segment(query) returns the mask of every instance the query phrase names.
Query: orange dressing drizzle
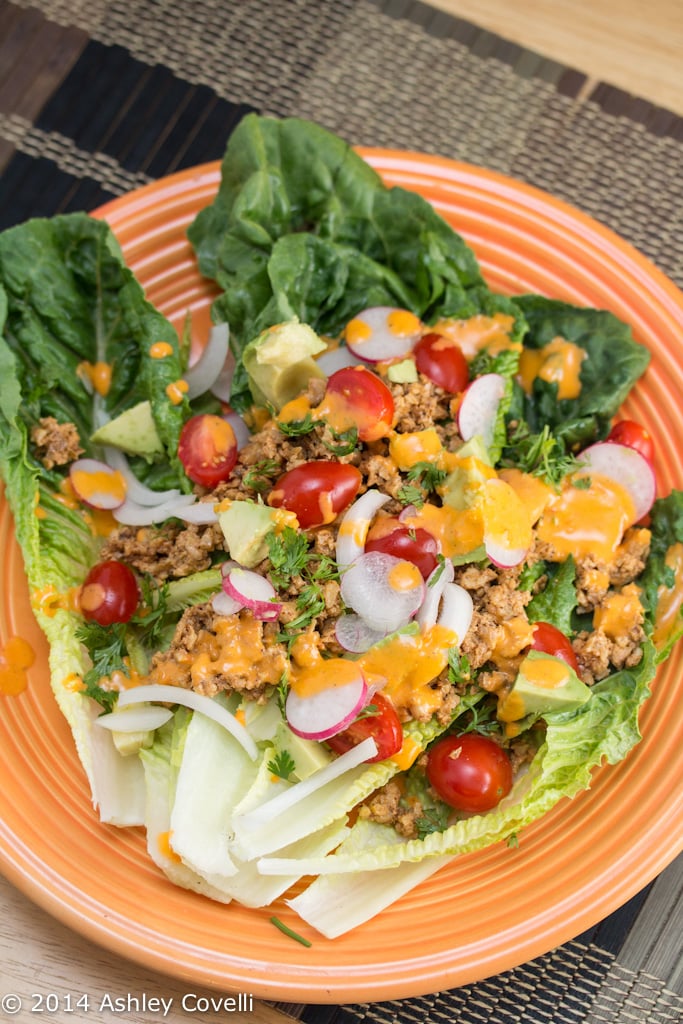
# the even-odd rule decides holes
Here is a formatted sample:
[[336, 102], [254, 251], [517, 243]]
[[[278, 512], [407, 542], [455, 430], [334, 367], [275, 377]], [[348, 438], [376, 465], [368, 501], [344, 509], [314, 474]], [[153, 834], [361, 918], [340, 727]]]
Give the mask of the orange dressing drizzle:
[[467, 360], [473, 359], [479, 351], [485, 349], [493, 355], [508, 349], [521, 350], [521, 343], [511, 341], [510, 335], [514, 327], [514, 317], [502, 313], [498, 313], [491, 317], [480, 314], [464, 320], [445, 320], [437, 322], [431, 330], [444, 336], [446, 340], [442, 347], [454, 344], [461, 349]]
[[446, 667], [448, 662], [448, 650], [457, 643], [457, 638], [453, 632], [437, 624], [423, 634], [400, 634], [362, 654], [354, 664], [360, 665], [368, 681], [376, 680], [380, 685], [383, 693], [399, 708], [405, 707], [418, 708], [424, 713], [433, 714], [441, 704], [441, 696], [430, 685]]
[[665, 558], [665, 564], [674, 574], [673, 586], [669, 587], [663, 584], [658, 589], [654, 628], [652, 636], [653, 641], [658, 650], [663, 649], [678, 626], [683, 605], [683, 543], [677, 542], [668, 549]]
[[71, 475], [75, 492], [87, 502], [93, 499], [97, 500], [98, 495], [105, 494], [120, 502], [124, 501], [127, 490], [125, 478], [118, 470], [96, 470], [76, 469], [72, 466]]
[[173, 405], [177, 405], [181, 403], [189, 387], [188, 383], [183, 378], [170, 383], [165, 387], [165, 392], [170, 401]]
[[169, 356], [173, 354], [173, 347], [168, 342], [162, 341], [157, 341], [150, 346], [149, 353], [150, 357], [154, 359], [161, 359]]
[[580, 371], [581, 365], [587, 354], [583, 349], [561, 337], [557, 337], [539, 349], [524, 348], [520, 357], [518, 380], [527, 393], [531, 393], [534, 379], [538, 378], [549, 383], [558, 383], [558, 399], [577, 398], [581, 391]]
[[112, 375], [112, 368], [111, 364], [105, 362], [99, 361], [93, 364], [87, 361], [82, 361], [77, 368], [77, 373], [88, 380], [96, 392], [102, 396], [106, 396], [110, 390]]
[[80, 595], [81, 587], [77, 586], [61, 592], [51, 584], [39, 590], [33, 592], [31, 596], [31, 604], [35, 611], [48, 617], [53, 617], [58, 610], [80, 612]]
[[594, 556], [596, 560], [608, 563], [613, 560], [626, 528], [634, 522], [635, 512], [632, 500], [626, 490], [613, 480], [596, 474], [590, 474], [590, 487], [580, 488], [567, 485], [558, 496], [551, 499], [537, 526], [537, 533], [540, 541], [551, 545], [563, 560], [570, 555], [583, 556]]
[[28, 686], [28, 678], [27, 671], [35, 661], [35, 653], [29, 642], [18, 636], [10, 636], [5, 643], [4, 647], [0, 652], [0, 694], [7, 696], [16, 696], [23, 692]]
[[387, 315], [387, 325], [392, 333], [398, 337], [407, 337], [418, 333], [421, 327], [421, 323], [418, 317], [409, 310], [397, 309]]
[[161, 855], [167, 859], [175, 863], [181, 863], [182, 859], [172, 847], [172, 833], [169, 829], [168, 831], [160, 832], [157, 837], [157, 846]]
[[600, 606], [596, 608], [593, 617], [593, 624], [595, 629], [600, 629], [608, 636], [615, 639], [628, 634], [633, 627], [638, 625], [642, 620], [642, 607], [639, 596], [640, 592], [636, 584], [632, 583], [625, 586], [618, 592], [608, 595]]

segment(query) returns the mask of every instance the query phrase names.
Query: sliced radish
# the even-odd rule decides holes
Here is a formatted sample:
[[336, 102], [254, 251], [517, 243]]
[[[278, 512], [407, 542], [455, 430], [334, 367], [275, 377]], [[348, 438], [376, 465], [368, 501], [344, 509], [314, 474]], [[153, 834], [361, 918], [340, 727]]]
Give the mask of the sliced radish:
[[375, 489], [370, 489], [354, 502], [345, 513], [340, 523], [336, 544], [336, 560], [340, 570], [344, 569], [363, 553], [370, 525], [378, 510], [390, 500], [390, 496], [383, 494]]
[[358, 557], [343, 574], [341, 580], [341, 595], [346, 605], [359, 614], [371, 628], [381, 632], [392, 632], [408, 622], [417, 611], [424, 599], [425, 587], [424, 581], [416, 566], [397, 557], [381, 552], [366, 552]]
[[597, 443], [582, 451], [579, 457], [580, 475], [588, 475], [592, 472], [608, 478], [618, 484], [628, 492], [634, 505], [634, 523], [642, 518], [650, 509], [656, 497], [656, 478], [653, 468], [645, 457], [635, 449], [620, 443], [606, 441]]
[[346, 613], [338, 618], [335, 625], [335, 635], [340, 646], [350, 653], [363, 653], [380, 640], [387, 636], [386, 632], [373, 629], [357, 613]]
[[477, 435], [481, 437], [487, 448], [493, 443], [494, 433], [499, 405], [505, 393], [507, 380], [499, 374], [489, 373], [477, 378], [469, 384], [464, 393], [458, 411], [458, 429], [463, 440], [467, 441]]
[[454, 580], [454, 566], [450, 560], [445, 560], [436, 567], [426, 581], [426, 595], [415, 617], [423, 632], [435, 624], [438, 618], [444, 588]]
[[157, 505], [144, 505], [128, 499], [113, 511], [114, 517], [121, 525], [144, 526], [162, 522], [170, 518], [181, 518], [181, 513], [189, 507], [195, 504], [195, 495], [180, 495]]
[[339, 686], [330, 686], [310, 695], [300, 696], [294, 689], [290, 689], [285, 704], [285, 712], [288, 724], [291, 730], [300, 737], [311, 740], [322, 741], [331, 737], [344, 730], [356, 717], [367, 701], [367, 685], [362, 672], [358, 667], [357, 677], [352, 681]]
[[277, 601], [277, 593], [271, 583], [264, 577], [257, 573], [239, 566], [233, 566], [223, 577], [222, 587], [226, 593], [251, 611], [255, 618], [263, 620], [274, 620], [279, 616], [282, 606], [281, 602]]
[[347, 325], [345, 332], [345, 340], [350, 351], [358, 358], [366, 362], [373, 363], [403, 358], [411, 352], [422, 332], [422, 324], [416, 316], [407, 310], [381, 306], [369, 308], [357, 314]]
[[224, 616], [228, 616], [236, 614], [244, 607], [243, 603], [232, 597], [222, 590], [212, 596], [211, 604], [214, 611], [219, 615]]
[[180, 496], [181, 492], [177, 488], [160, 491], [156, 491], [141, 483], [130, 468], [127, 458], [123, 452], [108, 445], [105, 449], [105, 460], [109, 466], [120, 472], [126, 481], [127, 491], [127, 497], [140, 505], [150, 506], [157, 505]]
[[484, 540], [485, 551], [487, 556], [493, 564], [500, 568], [511, 568], [521, 563], [524, 559], [528, 551], [528, 547], [518, 548], [509, 548], [490, 537], [485, 537]]
[[458, 584], [449, 581], [443, 589], [441, 608], [438, 618], [437, 623], [455, 634], [457, 638], [456, 643], [461, 645], [470, 627], [473, 616], [473, 601], [469, 592]]
[[194, 399], [212, 388], [225, 366], [229, 351], [229, 327], [227, 323], [222, 323], [211, 328], [207, 341], [197, 361], [185, 371], [184, 378], [188, 386], [187, 395], [188, 399]]
[[254, 761], [258, 755], [258, 747], [244, 727], [220, 702], [194, 691], [171, 685], [161, 684], [147, 684], [120, 691], [117, 701], [117, 708], [127, 707], [135, 704], [155, 702], [181, 705], [203, 714], [225, 728], [234, 737]]
[[99, 716], [94, 720], [96, 725], [109, 730], [123, 733], [144, 732], [157, 729], [167, 722], [172, 717], [173, 713], [170, 709], [157, 705], [141, 704], [118, 710]]
[[69, 479], [74, 492], [80, 501], [94, 509], [112, 511], [122, 506], [126, 498], [127, 490], [126, 481], [120, 472], [101, 460], [89, 458], [75, 460], [70, 466]]
[[345, 345], [341, 345], [336, 348], [325, 352], [315, 361], [324, 374], [329, 377], [335, 372], [340, 369], [361, 364], [364, 361], [356, 357]]

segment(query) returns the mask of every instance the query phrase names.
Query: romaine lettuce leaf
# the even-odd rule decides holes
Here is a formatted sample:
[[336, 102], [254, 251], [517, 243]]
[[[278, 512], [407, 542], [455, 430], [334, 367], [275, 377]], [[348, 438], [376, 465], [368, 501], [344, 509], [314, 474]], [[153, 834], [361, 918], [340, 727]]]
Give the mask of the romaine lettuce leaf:
[[641, 589], [641, 599], [645, 609], [647, 625], [657, 640], [657, 661], [661, 662], [669, 656], [674, 645], [683, 634], [683, 610], [680, 604], [672, 603], [673, 616], [667, 627], [661, 629], [661, 637], [656, 629], [658, 604], [667, 591], [673, 594], [683, 586], [683, 550], [678, 549], [679, 559], [667, 557], [669, 552], [676, 553], [675, 545], [683, 545], [683, 491], [674, 490], [667, 496], [656, 501], [650, 511], [651, 549], [646, 568], [639, 582]]

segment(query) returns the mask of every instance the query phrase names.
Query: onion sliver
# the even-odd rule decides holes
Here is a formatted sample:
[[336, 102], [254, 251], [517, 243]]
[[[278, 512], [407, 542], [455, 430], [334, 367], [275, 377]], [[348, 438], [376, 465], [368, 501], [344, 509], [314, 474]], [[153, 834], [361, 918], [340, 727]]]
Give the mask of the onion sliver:
[[419, 608], [424, 598], [425, 586], [419, 571], [412, 563], [385, 553], [373, 551], [362, 554], [346, 569], [341, 578], [341, 596], [346, 605], [359, 614], [371, 628], [385, 632], [391, 632], [406, 624]]
[[72, 462], [69, 471], [70, 483], [77, 497], [89, 507], [100, 510], [113, 511], [121, 506], [125, 502], [127, 491], [126, 481], [120, 472], [114, 469], [105, 462], [91, 458], [83, 458]]
[[227, 323], [222, 323], [211, 328], [207, 342], [196, 362], [185, 371], [184, 378], [188, 386], [187, 397], [191, 400], [203, 394], [212, 387], [224, 367], [229, 350], [229, 327]]
[[238, 450], [241, 450], [251, 438], [251, 431], [241, 416], [232, 410], [224, 414], [223, 418], [229, 423], [233, 430], [237, 444]]
[[370, 489], [354, 502], [345, 513], [340, 523], [336, 543], [336, 560], [339, 567], [342, 571], [364, 552], [369, 527], [378, 510], [389, 501], [390, 496], [382, 493], [375, 489]]
[[401, 359], [409, 354], [422, 333], [422, 325], [416, 316], [406, 310], [382, 306], [367, 308], [356, 315], [350, 323], [364, 325], [362, 329], [356, 332], [354, 337], [350, 340], [347, 333], [346, 343], [352, 353], [366, 362], [375, 363], [387, 360]]
[[348, 367], [362, 364], [364, 361], [358, 358], [345, 346], [341, 346], [323, 353], [320, 357], [316, 359], [316, 364], [325, 375], [329, 377], [338, 370]]
[[194, 504], [183, 508], [178, 514], [178, 518], [186, 522], [198, 525], [209, 525], [218, 521], [218, 517], [215, 509], [215, 504], [211, 501], [199, 501]]
[[254, 761], [258, 755], [258, 748], [244, 726], [222, 705], [211, 698], [183, 688], [164, 684], [146, 684], [121, 691], [118, 696], [117, 707], [126, 707], [140, 703], [161, 702], [181, 705], [206, 716], [225, 728], [243, 748]]
[[281, 602], [276, 601], [277, 594], [271, 583], [264, 577], [257, 573], [236, 565], [223, 575], [222, 585], [225, 592], [251, 611], [254, 617], [264, 620], [272, 620], [277, 618], [281, 610]]
[[385, 631], [373, 630], [357, 613], [347, 613], [338, 618], [335, 625], [335, 635], [338, 642], [343, 649], [352, 653], [362, 653], [381, 640], [387, 635]]
[[140, 504], [128, 499], [118, 508], [113, 513], [115, 520], [123, 525], [141, 526], [159, 523], [169, 518], [181, 518], [181, 512], [195, 503], [195, 495], [180, 495], [174, 498], [154, 506]]
[[271, 822], [310, 795], [376, 755], [379, 750], [373, 737], [368, 737], [302, 781], [298, 782], [259, 805], [241, 815], [235, 816], [233, 820], [246, 828], [257, 827]]
[[432, 627], [438, 619], [442, 596], [446, 585], [453, 582], [454, 576], [454, 570], [453, 563], [449, 560], [445, 560], [436, 567], [426, 581], [427, 588], [424, 600], [415, 617], [423, 632]]
[[329, 686], [310, 695], [300, 696], [294, 689], [290, 689], [286, 699], [285, 712], [289, 727], [295, 734], [305, 739], [323, 741], [344, 730], [356, 717], [367, 701], [367, 685], [362, 672], [358, 667], [357, 678], [347, 683], [337, 686]]
[[125, 479], [127, 487], [127, 497], [140, 505], [157, 505], [180, 496], [181, 492], [178, 488], [156, 491], [141, 483], [130, 468], [128, 460], [123, 452], [108, 445], [105, 449], [105, 461], [114, 469], [118, 470]]
[[470, 593], [458, 584], [450, 582], [443, 589], [440, 612], [437, 623], [455, 634], [457, 638], [457, 644], [461, 645], [471, 624], [473, 613], [473, 602]]
[[116, 710], [100, 716], [94, 720], [95, 724], [109, 730], [124, 733], [144, 732], [157, 729], [167, 722], [173, 715], [172, 710], [157, 705], [142, 704]]

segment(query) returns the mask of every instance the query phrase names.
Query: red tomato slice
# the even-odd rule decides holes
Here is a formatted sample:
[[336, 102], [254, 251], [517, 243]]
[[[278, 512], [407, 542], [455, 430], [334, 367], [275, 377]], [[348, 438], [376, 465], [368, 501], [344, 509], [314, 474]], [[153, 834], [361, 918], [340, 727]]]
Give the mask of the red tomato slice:
[[418, 568], [425, 581], [438, 564], [438, 557], [439, 547], [437, 541], [432, 534], [421, 528], [413, 529], [396, 523], [395, 529], [381, 536], [369, 537], [365, 545], [365, 551], [378, 551], [386, 553], [410, 562]]
[[574, 651], [568, 638], [558, 629], [550, 623], [538, 622], [533, 625], [533, 639], [531, 649], [554, 656], [562, 660], [567, 664], [580, 676], [579, 665]]
[[354, 500], [362, 480], [361, 472], [354, 466], [332, 461], [320, 460], [303, 463], [284, 474], [276, 483], [268, 498], [268, 504], [277, 508], [285, 508], [295, 514], [301, 527], [305, 529], [330, 523]]
[[403, 744], [403, 730], [397, 714], [389, 700], [380, 693], [375, 693], [371, 699], [370, 706], [376, 708], [378, 712], [367, 714], [357, 719], [344, 730], [326, 741], [329, 747], [337, 754], [342, 754], [369, 737], [374, 738], [378, 749], [377, 754], [367, 762], [370, 763], [379, 762], [399, 752]]
[[608, 436], [607, 441], [619, 443], [636, 450], [651, 463], [654, 461], [655, 452], [653, 440], [648, 431], [640, 424], [631, 420], [623, 420], [616, 423], [612, 428]]
[[373, 372], [362, 366], [354, 366], [340, 369], [331, 375], [327, 383], [326, 394], [320, 410], [335, 430], [344, 431], [355, 425], [360, 441], [369, 442], [388, 436], [392, 427], [395, 409], [392, 393], [384, 382]]
[[211, 414], [199, 414], [186, 421], [181, 431], [178, 448], [178, 455], [188, 477], [192, 482], [211, 489], [229, 477], [237, 461], [238, 447], [232, 426], [222, 417]]
[[469, 368], [462, 350], [450, 339], [433, 331], [422, 336], [413, 349], [417, 370], [439, 387], [452, 394], [458, 394], [465, 389], [469, 381]]
[[88, 574], [81, 588], [79, 603], [82, 614], [87, 620], [96, 622], [103, 626], [129, 621], [135, 612], [139, 601], [139, 591], [136, 578], [132, 570], [123, 563], [113, 559], [96, 564]]
[[495, 808], [512, 787], [512, 769], [509, 756], [496, 742], [489, 738], [476, 733], [468, 733], [460, 736], [449, 735], [438, 741], [429, 751], [427, 763], [427, 774], [430, 784], [444, 802], [461, 811], [477, 813]]

